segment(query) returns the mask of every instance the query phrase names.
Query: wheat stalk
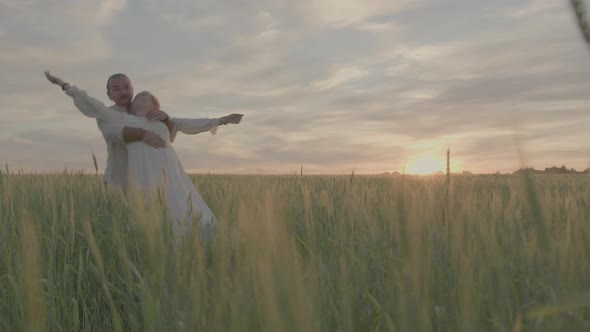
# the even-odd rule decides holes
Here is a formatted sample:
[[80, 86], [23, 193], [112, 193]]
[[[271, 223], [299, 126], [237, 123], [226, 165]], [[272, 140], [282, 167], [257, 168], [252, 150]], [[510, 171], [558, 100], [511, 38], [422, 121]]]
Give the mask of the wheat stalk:
[[582, 35], [589, 47], [590, 47], [590, 26], [587, 20], [586, 15], [586, 11], [584, 3], [582, 0], [570, 0], [570, 4], [572, 5], [573, 10], [576, 17], [579, 28]]
[[97, 172], [98, 174], [98, 169], [96, 157], [95, 156], [93, 152], [92, 154], [93, 162], [96, 174]]

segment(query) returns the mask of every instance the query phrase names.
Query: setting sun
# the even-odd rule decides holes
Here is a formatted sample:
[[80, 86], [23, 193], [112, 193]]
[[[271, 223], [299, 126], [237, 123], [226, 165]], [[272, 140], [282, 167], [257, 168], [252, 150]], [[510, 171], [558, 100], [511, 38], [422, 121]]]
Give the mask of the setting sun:
[[407, 168], [407, 173], [410, 174], [424, 175], [431, 174], [441, 171], [444, 171], [445, 167], [445, 163], [444, 160], [435, 157], [431, 155], [419, 155], [409, 160]]

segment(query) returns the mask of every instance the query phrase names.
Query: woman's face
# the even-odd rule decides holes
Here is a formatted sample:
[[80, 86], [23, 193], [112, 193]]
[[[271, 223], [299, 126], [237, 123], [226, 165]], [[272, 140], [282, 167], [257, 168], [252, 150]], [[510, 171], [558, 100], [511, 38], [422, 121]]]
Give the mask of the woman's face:
[[137, 114], [142, 114], [150, 111], [156, 108], [156, 105], [153, 97], [148, 91], [144, 91], [137, 94], [134, 98], [132, 102], [132, 107], [133, 111]]

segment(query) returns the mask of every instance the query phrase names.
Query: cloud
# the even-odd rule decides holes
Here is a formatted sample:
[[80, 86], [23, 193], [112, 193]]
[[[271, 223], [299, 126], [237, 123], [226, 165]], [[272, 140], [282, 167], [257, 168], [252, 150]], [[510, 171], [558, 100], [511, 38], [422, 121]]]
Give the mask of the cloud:
[[[96, 127], [96, 123], [87, 122], [81, 126], [61, 127], [50, 128], [25, 126], [19, 125], [20, 129], [9, 136], [5, 135], [0, 136], [0, 143], [4, 147], [0, 153], [0, 162], [7, 164], [11, 169], [25, 169], [37, 171], [53, 171], [66, 169], [93, 169], [91, 153], [95, 153], [103, 170], [106, 160], [104, 142]], [[98, 135], [87, 135], [94, 132]]]
[[34, 4], [34, 0], [1, 0], [0, 3], [0, 7], [4, 7], [6, 9], [22, 9], [29, 8]]
[[103, 167], [106, 149], [93, 120], [82, 117], [60, 93], [41, 79], [42, 65], [48, 65], [95, 96], [104, 99], [104, 79], [113, 72], [124, 71], [133, 78], [136, 90], [152, 90], [160, 99], [166, 111], [180, 117], [215, 116], [236, 112], [247, 114], [241, 125], [224, 127], [217, 135], [181, 136], [173, 145], [188, 170], [228, 172], [296, 172], [303, 163], [306, 172], [335, 173], [392, 171], [400, 168], [410, 156], [427, 152], [438, 153], [451, 146], [454, 160], [475, 171], [519, 167], [515, 135], [530, 154], [529, 160], [540, 165], [563, 159], [570, 168], [583, 165], [585, 133], [589, 83], [588, 53], [566, 6], [533, 1], [476, 3], [464, 0], [449, 4], [429, 1], [275, 1], [265, 0], [230, 2], [181, 0], [169, 2], [151, 0], [146, 2], [100, 1], [40, 3], [0, 0], [2, 24], [0, 62], [7, 76], [0, 92], [2, 114], [19, 114], [0, 123], [0, 144], [10, 147], [2, 150], [0, 161], [58, 169], [64, 166], [93, 168], [87, 152], [93, 149]]
[[324, 90], [333, 88], [348, 82], [354, 81], [367, 75], [367, 71], [362, 69], [358, 67], [350, 67], [340, 68], [334, 71], [328, 78], [312, 83], [312, 86], [320, 90]]
[[533, 0], [529, 0], [526, 4], [517, 9], [513, 11], [508, 13], [509, 16], [515, 18], [520, 19], [531, 16], [549, 12], [557, 10], [563, 10], [565, 6], [569, 6], [569, 4], [566, 4], [564, 0], [563, 2], [557, 1]]
[[106, 45], [104, 39], [96, 35], [92, 35], [83, 40], [74, 42], [65, 49], [53, 49], [45, 47], [6, 45], [3, 51], [0, 55], [0, 63], [13, 66], [18, 65], [23, 67], [33, 63], [37, 64], [44, 63], [55, 65], [73, 65], [86, 64], [110, 58], [111, 54]]
[[79, 1], [73, 2], [62, 8], [62, 12], [70, 19], [77, 21], [84, 26], [103, 27], [113, 22], [113, 19], [127, 8], [127, 0], [95, 0], [93, 1]]
[[[294, 168], [297, 160], [313, 164], [314, 154], [307, 156], [288, 142], [294, 142], [344, 165], [355, 164], [355, 154], [331, 154], [328, 145], [320, 144], [323, 138], [328, 142], [333, 138], [351, 151], [359, 151], [356, 141], [368, 137], [376, 137], [369, 146], [380, 152], [358, 158], [372, 158], [399, 150], [417, 154], [425, 146], [450, 144], [469, 164], [481, 169], [494, 164], [491, 158], [485, 163], [474, 162], [490, 147], [489, 157], [516, 161], [510, 167], [518, 167], [518, 162], [512, 132], [527, 130], [539, 135], [541, 142], [552, 137], [538, 126], [548, 126], [565, 116], [583, 119], [583, 106], [587, 101], [584, 91], [589, 89], [583, 64], [587, 59], [586, 50], [568, 35], [568, 29], [557, 30], [544, 22], [514, 28], [507, 22], [506, 31], [494, 30], [476, 37], [440, 42], [413, 40], [407, 26], [403, 28], [409, 35], [394, 42], [383, 37], [376, 37], [384, 42], [374, 54], [369, 54], [322, 69], [321, 78], [297, 74], [296, 63], [283, 62], [285, 53], [268, 62], [244, 63], [243, 69], [231, 64], [225, 69], [221, 64], [209, 73], [201, 72], [199, 77], [212, 77], [203, 91], [212, 91], [217, 87], [227, 88], [227, 93], [240, 90], [241, 103], [252, 109], [252, 116], [260, 126], [273, 126], [280, 128], [257, 141], [254, 137], [249, 144], [264, 146], [269, 156], [275, 151], [282, 151], [275, 145], [266, 145], [262, 142], [280, 142], [287, 155], [277, 154], [277, 158]], [[364, 14], [348, 20], [326, 20], [340, 29], [359, 21]], [[277, 105], [293, 105], [301, 112], [288, 114]], [[390, 158], [389, 166], [404, 159], [403, 154]], [[569, 24], [561, 13], [555, 13], [561, 24]], [[275, 75], [271, 68], [282, 68], [287, 74]], [[332, 127], [325, 139], [316, 134]], [[570, 131], [570, 138], [583, 135], [580, 131]], [[370, 133], [364, 133], [364, 128], [377, 123]], [[331, 93], [317, 93], [306, 86]], [[362, 79], [362, 84], [344, 84]], [[507, 132], [496, 133], [497, 128], [506, 128]], [[327, 160], [318, 157], [319, 163], [329, 164]], [[473, 141], [472, 148], [461, 148]], [[247, 79], [257, 74], [258, 80]], [[236, 49], [236, 58], [243, 49]], [[498, 142], [496, 149], [490, 141]], [[264, 112], [275, 107], [275, 112]], [[266, 159], [261, 155], [255, 160]]]
[[365, 22], [371, 20], [372, 18], [394, 14], [421, 5], [421, 1], [399, 0], [400, 1], [377, 0], [307, 0], [302, 2], [302, 11], [306, 20], [312, 23], [334, 27], [341, 27], [357, 25], [362, 28], [372, 27], [373, 28], [383, 28], [389, 25], [385, 23], [379, 24]]
[[394, 22], [367, 22], [363, 21], [358, 24], [357, 27], [360, 30], [368, 31], [378, 33], [391, 33], [397, 31], [401, 29], [399, 25]]
[[[23, 67], [33, 64], [46, 63], [54, 65], [74, 65], [94, 62], [107, 59], [111, 56], [111, 50], [104, 36], [104, 29], [108, 27], [117, 16], [126, 9], [127, 2], [123, 0], [100, 0], [79, 2], [35, 2], [31, 1], [15, 2], [4, 2], [0, 5], [5, 7], [0, 16], [3, 22], [5, 32], [0, 37], [3, 45], [0, 57], [0, 63], [12, 67], [16, 66]], [[18, 34], [19, 38], [12, 38]]]

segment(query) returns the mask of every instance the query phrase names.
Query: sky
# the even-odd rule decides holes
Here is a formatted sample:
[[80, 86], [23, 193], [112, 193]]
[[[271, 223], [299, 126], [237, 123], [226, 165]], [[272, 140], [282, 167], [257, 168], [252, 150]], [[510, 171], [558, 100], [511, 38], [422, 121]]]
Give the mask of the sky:
[[232, 113], [244, 113], [242, 124], [221, 127], [217, 134], [179, 135], [173, 146], [187, 172], [290, 174], [303, 170], [307, 174], [334, 174], [433, 171], [444, 167], [447, 147], [451, 152], [451, 172], [510, 172], [524, 166], [539, 168], [564, 165], [581, 170], [590, 167], [590, 50], [582, 39], [567, 1], [543, 0], [202, 0], [0, 0], [0, 119], [0, 162], [13, 170], [36, 172], [93, 169], [92, 154], [96, 155], [100, 170], [106, 165], [106, 146], [94, 119], [83, 116], [60, 88], [47, 82], [42, 73], [46, 69], [110, 105], [104, 86], [109, 75], [123, 71], [132, 79], [136, 91], [149, 90], [160, 99], [162, 109], [174, 117], [217, 117]]

